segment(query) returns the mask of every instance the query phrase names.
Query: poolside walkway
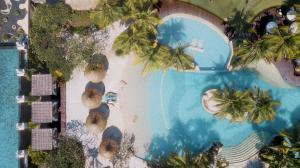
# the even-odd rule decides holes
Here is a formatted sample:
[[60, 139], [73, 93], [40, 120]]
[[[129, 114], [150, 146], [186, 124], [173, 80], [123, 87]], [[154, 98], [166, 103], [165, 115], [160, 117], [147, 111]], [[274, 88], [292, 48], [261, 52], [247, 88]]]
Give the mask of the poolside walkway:
[[294, 73], [294, 69], [291, 61], [287, 61], [283, 60], [279, 62], [274, 62], [274, 64], [278, 69], [283, 79], [290, 84], [296, 86], [300, 86], [300, 78], [299, 76], [295, 76]]
[[159, 12], [160, 17], [162, 18], [171, 14], [177, 13], [181, 13], [197, 16], [210, 22], [220, 29], [223, 33], [225, 29], [224, 21], [222, 19], [207, 11], [206, 10], [184, 2], [179, 1], [161, 0], [161, 6]]

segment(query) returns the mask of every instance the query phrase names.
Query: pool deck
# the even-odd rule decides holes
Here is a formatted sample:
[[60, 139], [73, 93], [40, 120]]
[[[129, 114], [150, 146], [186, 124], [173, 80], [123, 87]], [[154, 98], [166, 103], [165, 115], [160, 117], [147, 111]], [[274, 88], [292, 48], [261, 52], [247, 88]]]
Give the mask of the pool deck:
[[295, 76], [294, 73], [294, 69], [292, 64], [291, 61], [287, 61], [283, 60], [279, 62], [274, 62], [275, 67], [276, 66], [284, 80], [288, 83], [295, 86], [300, 86], [300, 76]]
[[225, 28], [224, 21], [220, 18], [209, 12], [204, 9], [195, 6], [184, 2], [178, 1], [163, 0], [161, 0], [161, 6], [159, 12], [159, 16], [162, 18], [175, 13], [180, 13], [187, 14], [199, 17], [212, 23], [213, 24], [223, 32], [224, 32]]

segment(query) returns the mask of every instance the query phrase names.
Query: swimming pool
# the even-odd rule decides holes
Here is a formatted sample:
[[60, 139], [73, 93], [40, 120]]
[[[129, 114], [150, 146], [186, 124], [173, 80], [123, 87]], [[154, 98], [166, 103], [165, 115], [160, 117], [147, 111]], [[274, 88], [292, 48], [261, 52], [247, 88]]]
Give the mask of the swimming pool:
[[218, 31], [215, 30], [219, 28], [212, 29], [211, 26], [196, 20], [182, 17], [174, 17], [166, 20], [159, 28], [159, 39], [161, 43], [173, 47], [180, 45], [190, 45], [186, 49], [186, 53], [194, 57], [195, 61], [201, 70], [227, 70], [227, 65], [230, 59], [231, 53], [230, 45], [228, 39]]
[[18, 161], [16, 157], [16, 151], [18, 150], [19, 140], [19, 136], [16, 130], [15, 126], [18, 121], [19, 117], [19, 108], [16, 102], [15, 96], [19, 94], [19, 80], [17, 76], [15, 71], [19, 66], [19, 53], [17, 49], [0, 48], [0, 59], [1, 61], [0, 68], [0, 118], [0, 163], [2, 168], [18, 168]]
[[[256, 71], [250, 70], [244, 70], [228, 72], [200, 72], [196, 73], [186, 72], [179, 72], [171, 70], [165, 73], [158, 72], [151, 75], [149, 85], [150, 101], [148, 115], [151, 132], [152, 137], [148, 152], [148, 156], [164, 155], [171, 151], [180, 151], [183, 147], [187, 147], [193, 151], [197, 151], [202, 150], [210, 146], [213, 141], [220, 141], [226, 147], [238, 145], [255, 132], [264, 132], [268, 135], [264, 138], [269, 138], [278, 131], [291, 126], [296, 122], [300, 120], [300, 102], [298, 98], [300, 97], [300, 88], [295, 87], [287, 88], [280, 88], [263, 80]], [[203, 93], [209, 89], [222, 88], [226, 85], [229, 86], [234, 86], [241, 89], [257, 86], [264, 90], [271, 90], [273, 98], [281, 101], [282, 105], [278, 110], [276, 119], [272, 122], [265, 122], [259, 125], [246, 122], [240, 123], [230, 123], [227, 119], [221, 120], [206, 112], [202, 107], [201, 100]], [[210, 39], [215, 37], [206, 36]], [[215, 46], [219, 46], [217, 42]]]

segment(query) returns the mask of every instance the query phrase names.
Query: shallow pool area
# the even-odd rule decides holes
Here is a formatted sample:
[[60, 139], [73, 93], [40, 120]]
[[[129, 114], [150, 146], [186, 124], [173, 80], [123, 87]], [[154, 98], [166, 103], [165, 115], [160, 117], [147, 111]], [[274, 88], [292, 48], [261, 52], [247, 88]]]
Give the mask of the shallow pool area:
[[16, 157], [16, 151], [18, 150], [19, 142], [19, 136], [15, 126], [18, 121], [19, 117], [19, 107], [16, 101], [16, 97], [19, 93], [19, 80], [16, 74], [16, 70], [19, 66], [19, 53], [17, 49], [13, 48], [9, 49], [10, 48], [0, 48], [0, 58], [1, 62], [0, 67], [0, 74], [1, 72], [0, 79], [0, 140], [1, 144], [0, 145], [0, 167], [5, 168], [18, 168], [18, 161]]
[[222, 34], [218, 28], [210, 26], [203, 22], [194, 19], [182, 17], [174, 17], [166, 20], [159, 28], [159, 41], [163, 44], [173, 47], [180, 45], [187, 45], [186, 53], [192, 56], [199, 67], [200, 71], [203, 70], [226, 70], [228, 63], [230, 59], [231, 53], [230, 45], [228, 39]]
[[[254, 71], [246, 70], [229, 72], [207, 73], [189, 73], [177, 72], [172, 70], [165, 74], [161, 73], [152, 74], [149, 87], [150, 95], [150, 107], [148, 114], [152, 135], [151, 143], [148, 151], [149, 155], [162, 155], [171, 151], [178, 151], [185, 147], [187, 147], [194, 151], [202, 150], [210, 146], [213, 141], [221, 141], [226, 147], [238, 145], [244, 140], [252, 134], [256, 132], [264, 132], [268, 135], [267, 138], [275, 134], [276, 132], [288, 127], [300, 120], [300, 101], [296, 98], [300, 97], [300, 88], [293, 87], [291, 88], [280, 88], [266, 82]], [[208, 113], [202, 108], [201, 99], [203, 93], [209, 89], [217, 88], [223, 88], [225, 85], [231, 87], [242, 88], [253, 88], [257, 86], [264, 90], [270, 90], [273, 97], [282, 102], [281, 106], [278, 110], [276, 119], [272, 122], [266, 122], [258, 125], [246, 122], [240, 123], [232, 123], [225, 119], [222, 120]]]
[[[195, 57], [196, 61], [200, 67], [200, 72], [179, 72], [172, 70], [165, 73], [159, 72], [150, 75], [148, 88], [150, 96], [149, 101], [149, 108], [147, 114], [151, 131], [151, 140], [146, 157], [164, 156], [170, 152], [178, 152], [186, 147], [195, 152], [207, 149], [215, 141], [219, 141], [226, 147], [236, 146], [240, 144], [255, 133], [259, 133], [263, 142], [266, 142], [279, 131], [291, 126], [300, 120], [300, 88], [294, 87], [280, 87], [267, 81], [254, 70], [247, 69], [236, 71], [218, 71], [218, 69], [225, 69], [229, 58], [230, 48], [224, 38], [218, 33], [205, 24], [191, 19], [174, 17], [168, 20], [160, 27], [161, 41], [169, 46], [174, 47], [180, 42], [189, 42], [195, 38], [203, 40], [204, 51], [196, 54]], [[237, 123], [232, 123], [226, 119], [222, 120], [205, 111], [202, 106], [201, 100], [203, 93], [210, 89], [217, 89], [224, 88], [225, 86], [238, 88], [239, 89], [259, 87], [264, 90], [269, 90], [274, 99], [281, 101], [281, 105], [277, 112], [277, 115], [274, 121], [266, 122], [259, 124], [255, 124], [247, 122]], [[201, 67], [215, 67], [216, 71], [201, 71]]]

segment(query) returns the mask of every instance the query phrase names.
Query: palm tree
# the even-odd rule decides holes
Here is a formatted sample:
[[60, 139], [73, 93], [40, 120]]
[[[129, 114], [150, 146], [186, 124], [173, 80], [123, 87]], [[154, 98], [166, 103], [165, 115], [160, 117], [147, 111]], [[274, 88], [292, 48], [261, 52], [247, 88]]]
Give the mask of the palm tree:
[[253, 111], [254, 105], [253, 99], [251, 98], [249, 90], [239, 91], [241, 90], [231, 89], [230, 89], [226, 87], [222, 90], [219, 90], [213, 93], [214, 95], [213, 97], [216, 102], [218, 102], [218, 106], [222, 107], [221, 108], [220, 112], [216, 115], [222, 118], [228, 118], [229, 116], [230, 121], [234, 122], [237, 121], [243, 121], [247, 113], [251, 113]]
[[255, 106], [253, 111], [250, 114], [249, 112], [248, 119], [249, 121], [257, 123], [262, 123], [260, 122], [268, 120], [272, 120], [275, 118], [276, 114], [276, 109], [280, 104], [280, 102], [272, 99], [272, 98], [269, 91], [263, 91], [258, 88], [255, 88], [255, 91], [251, 94], [254, 101]]
[[292, 59], [296, 58], [297, 54], [299, 54], [298, 50], [300, 49], [300, 35], [298, 34], [293, 34], [289, 32], [289, 28], [287, 27], [281, 27], [279, 28], [274, 30], [274, 32], [270, 34], [265, 35], [262, 40], [264, 40], [265, 41], [269, 51], [273, 53], [274, 60], [278, 62], [279, 61], [283, 59]]
[[134, 11], [130, 11], [130, 13], [128, 16], [124, 16], [124, 21], [130, 24], [129, 29], [130, 29], [134, 32], [141, 31], [145, 31], [153, 33], [155, 35], [157, 35], [157, 27], [160, 22], [160, 19], [159, 19], [157, 10], [155, 9], [147, 8], [149, 9], [138, 12], [133, 10]]
[[99, 9], [91, 12], [90, 17], [96, 23], [101, 27], [105, 27], [116, 21], [121, 18], [124, 12], [124, 8], [122, 8], [122, 6], [121, 2], [117, 1], [104, 0], [100, 0], [99, 3]]
[[167, 166], [164, 167], [177, 168], [208, 168], [215, 167], [224, 168], [228, 166], [228, 164], [226, 160], [217, 158], [216, 155], [218, 154], [220, 146], [216, 146], [214, 145], [218, 143], [214, 143], [214, 144], [209, 150], [202, 152], [204, 153], [192, 154], [188, 149], [184, 149], [182, 154], [181, 155], [172, 153], [168, 158], [167, 161]]
[[170, 67], [173, 66], [178, 70], [185, 70], [194, 69], [195, 67], [195, 63], [193, 57], [185, 53], [186, 45], [182, 45], [180, 44], [175, 48], [174, 49], [172, 48], [170, 49], [171, 57], [165, 61], [169, 61], [167, 63]]
[[145, 9], [146, 8], [153, 7], [154, 4], [158, 3], [158, 0], [126, 0], [125, 4], [129, 10], [137, 11], [141, 11]]
[[274, 138], [270, 144], [262, 149], [259, 154], [260, 158], [265, 162], [269, 164], [270, 168], [285, 167], [300, 167], [300, 160], [298, 154], [299, 156], [300, 150], [300, 127], [296, 126], [293, 129], [279, 133], [279, 135]]
[[201, 156], [198, 158], [194, 156], [193, 155], [189, 150], [184, 150], [183, 154], [181, 155], [175, 154], [171, 154], [168, 159], [167, 161], [167, 165], [173, 168], [197, 168], [199, 167], [197, 163], [198, 161], [199, 163], [199, 159], [205, 162], [208, 160], [208, 159]]
[[170, 58], [170, 51], [168, 47], [160, 45], [154, 48], [146, 49], [142, 54], [137, 57], [137, 63], [143, 63], [144, 65], [143, 72], [142, 70], [143, 75], [146, 75], [147, 73], [159, 70], [167, 70], [168, 67], [165, 62], [166, 59]]
[[150, 46], [153, 46], [154, 44], [155, 43], [150, 40], [151, 38], [151, 34], [147, 33], [149, 32], [141, 31], [133, 32], [132, 30], [128, 29], [127, 30], [120, 34], [115, 40], [113, 44], [113, 49], [119, 50], [123, 51], [121, 53], [124, 55], [131, 53], [129, 52], [134, 52], [138, 54], [138, 55], [144, 52], [144, 49]]
[[264, 40], [259, 40], [255, 42], [252, 42], [248, 40], [244, 40], [242, 43], [234, 53], [234, 57], [233, 64], [236, 66], [245, 66], [251, 63], [259, 60], [262, 59], [268, 62], [271, 62], [272, 60], [272, 56], [267, 49], [268, 49], [266, 44]]

